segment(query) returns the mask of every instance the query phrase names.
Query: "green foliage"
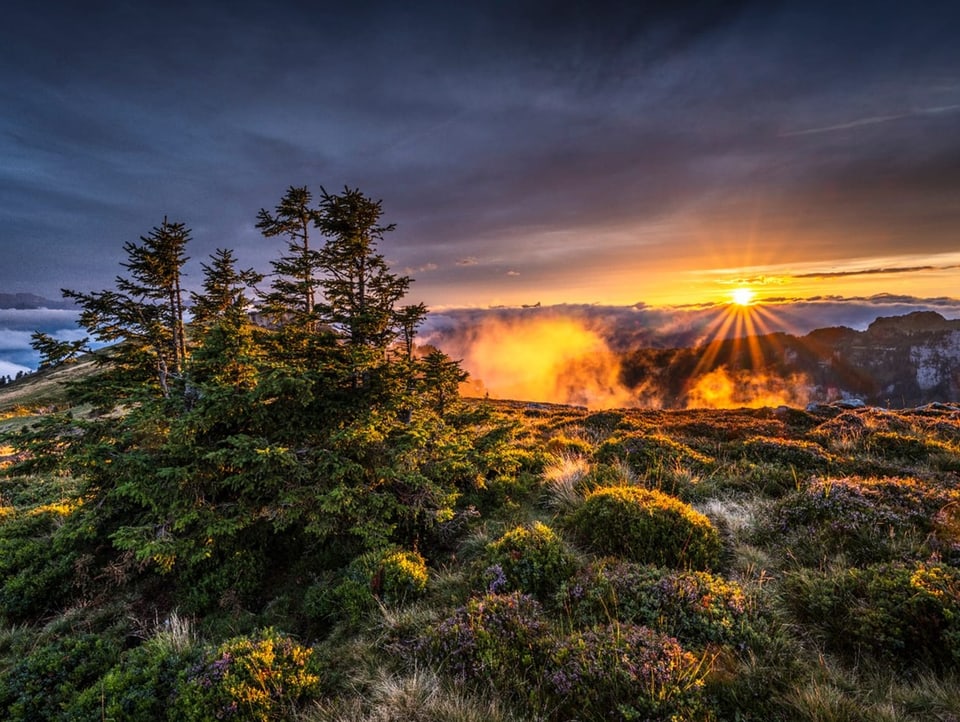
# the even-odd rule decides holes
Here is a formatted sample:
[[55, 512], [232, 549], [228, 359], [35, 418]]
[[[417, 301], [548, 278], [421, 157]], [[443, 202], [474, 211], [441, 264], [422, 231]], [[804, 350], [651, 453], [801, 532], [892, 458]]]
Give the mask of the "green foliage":
[[490, 566], [487, 574], [492, 574], [491, 591], [517, 591], [533, 595], [542, 600], [548, 600], [555, 590], [573, 572], [574, 560], [562, 540], [550, 527], [540, 522], [527, 526], [519, 526], [508, 531], [487, 546], [486, 561]]
[[76, 301], [82, 307], [78, 323], [100, 342], [117, 344], [109, 358], [116, 363], [118, 370], [130, 370], [128, 391], [138, 386], [142, 377], [152, 378], [164, 396], [170, 395], [170, 383], [179, 376], [187, 356], [181, 271], [188, 258], [183, 254], [190, 239], [190, 231], [183, 223], [169, 222], [165, 217], [162, 224], [140, 239], [140, 243], [128, 242], [123, 246], [127, 259], [122, 265], [129, 271], [129, 276], [117, 276], [116, 288], [87, 293], [63, 289], [63, 295]]
[[532, 683], [537, 680], [548, 657], [549, 641], [548, 628], [543, 618], [541, 605], [528, 595], [513, 593], [508, 595], [490, 594], [472, 599], [432, 630], [424, 641], [432, 659], [440, 663], [446, 673], [463, 680], [482, 681], [491, 684], [506, 695], [528, 703], [535, 689]]
[[49, 368], [54, 368], [61, 365], [74, 362], [78, 356], [86, 350], [89, 339], [85, 338], [75, 341], [59, 341], [45, 333], [37, 331], [31, 335], [31, 347], [40, 354], [38, 370], [43, 370]]
[[681, 464], [700, 471], [710, 470], [715, 464], [715, 460], [683, 443], [659, 433], [651, 434], [640, 432], [623, 432], [604, 442], [597, 451], [596, 458], [600, 463], [611, 464], [619, 460], [627, 463], [632, 470], [642, 476]]
[[550, 718], [597, 720], [665, 719], [694, 713], [700, 706], [701, 666], [696, 657], [684, 651], [676, 640], [643, 627], [628, 625], [614, 625], [568, 634], [554, 634], [544, 620], [541, 607], [531, 597], [515, 593], [508, 595], [491, 594], [474, 599], [436, 627], [425, 641], [425, 647], [448, 675], [480, 685], [489, 685], [536, 718], [549, 712]]
[[592, 720], [599, 722], [610, 720], [669, 719], [691, 719], [704, 712], [701, 692], [704, 668], [697, 658], [684, 650], [676, 640], [641, 626], [624, 624], [595, 628], [556, 639], [551, 646], [542, 690], [543, 707], [558, 719]]
[[132, 722], [144, 722], [177, 718], [172, 714], [171, 704], [182, 676], [200, 663], [199, 650], [189, 646], [181, 649], [171, 645], [161, 637], [152, 637], [141, 645], [123, 653], [119, 662], [108, 670], [94, 683], [87, 687], [68, 708], [70, 720], [126, 720]]
[[317, 695], [320, 678], [309, 662], [313, 651], [271, 629], [267, 629], [253, 637], [237, 637], [205, 651], [201, 662], [187, 671], [177, 688], [172, 717], [187, 722], [203, 722], [207, 720], [224, 718], [261, 722], [290, 719], [299, 706]]
[[826, 471], [837, 463], [837, 459], [817, 443], [805, 440], [757, 436], [753, 436], [734, 445], [732, 451], [738, 451], [748, 460], [757, 463], [773, 464], [793, 469], [796, 473], [805, 474]]
[[913, 478], [870, 479], [850, 478], [816, 480], [779, 500], [758, 524], [756, 539], [762, 543], [781, 545], [789, 550], [791, 558], [800, 563], [815, 566], [825, 559], [842, 554], [854, 564], [866, 564], [892, 560], [899, 556], [919, 554], [930, 531], [933, 517], [955, 497], [955, 493]]
[[866, 656], [899, 668], [920, 664], [941, 668], [960, 666], [960, 570], [954, 567], [932, 563], [899, 563], [817, 572], [796, 572], [788, 580], [788, 598], [799, 620], [814, 627], [821, 633], [828, 648], [851, 661]]
[[666, 566], [699, 569], [710, 569], [719, 566], [721, 547], [719, 534], [707, 518], [688, 505], [663, 493], [637, 487], [622, 486], [599, 488], [588, 494], [583, 504], [573, 512], [569, 520], [570, 528], [597, 553], [622, 556], [627, 560]]
[[586, 568], [564, 585], [558, 595], [558, 604], [573, 624], [586, 628], [618, 621], [650, 627], [679, 640], [686, 645], [701, 647], [711, 644], [743, 648], [757, 640], [746, 594], [740, 585], [706, 572], [692, 571], [679, 572], [614, 560], [603, 560]]
[[305, 595], [307, 611], [312, 618], [331, 622], [346, 621], [355, 627], [382, 603], [392, 606], [398, 606], [419, 598], [425, 591], [429, 576], [425, 560], [419, 553], [394, 547], [370, 552], [358, 556], [337, 576], [329, 575], [321, 582], [310, 587]]
[[112, 639], [89, 633], [71, 635], [45, 642], [26, 652], [0, 680], [0, 711], [9, 722], [43, 720], [71, 722], [76, 718], [70, 709], [84, 689], [92, 685], [119, 660], [119, 649]]
[[4, 516], [0, 522], [0, 616], [14, 622], [33, 620], [50, 613], [67, 603], [77, 592], [77, 567], [85, 550], [73, 532], [84, 525], [71, 517], [81, 513], [77, 504], [69, 500], [59, 500], [20, 509]]
[[935, 438], [923, 437], [892, 431], [877, 431], [865, 437], [863, 441], [866, 451], [887, 460], [911, 464], [927, 463], [936, 468], [948, 471], [960, 471], [960, 452], [956, 445]]

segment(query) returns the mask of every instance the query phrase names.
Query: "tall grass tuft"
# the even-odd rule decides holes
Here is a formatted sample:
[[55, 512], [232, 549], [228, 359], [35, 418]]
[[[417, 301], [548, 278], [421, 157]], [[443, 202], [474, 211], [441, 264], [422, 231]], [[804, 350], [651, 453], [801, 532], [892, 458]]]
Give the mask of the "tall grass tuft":
[[591, 471], [590, 461], [584, 456], [576, 454], [562, 454], [554, 457], [545, 467], [542, 475], [545, 483], [546, 497], [546, 505], [554, 511], [559, 513], [570, 512], [577, 508], [583, 501], [583, 486]]
[[366, 699], [356, 696], [347, 699], [324, 702], [305, 712], [299, 718], [300, 722], [520, 722], [495, 699], [485, 699], [466, 694], [454, 684], [441, 681], [433, 671], [416, 668], [404, 674], [392, 674], [383, 670], [370, 684]]

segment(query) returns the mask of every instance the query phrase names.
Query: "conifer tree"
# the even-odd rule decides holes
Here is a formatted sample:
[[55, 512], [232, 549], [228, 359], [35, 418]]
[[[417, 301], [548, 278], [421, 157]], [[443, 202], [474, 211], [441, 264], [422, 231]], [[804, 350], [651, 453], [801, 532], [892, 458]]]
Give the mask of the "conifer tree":
[[88, 293], [62, 288], [63, 297], [76, 300], [81, 307], [79, 322], [96, 340], [106, 343], [123, 342], [122, 346], [114, 349], [112, 359], [129, 368], [152, 367], [154, 376], [164, 397], [170, 394], [169, 380], [171, 375], [180, 375], [187, 353], [184, 320], [184, 308], [181, 281], [182, 267], [188, 259], [183, 252], [190, 239], [190, 232], [183, 223], [171, 223], [165, 217], [162, 224], [140, 239], [140, 243], [128, 242], [123, 245], [128, 260], [120, 264], [130, 272], [130, 276], [118, 276], [115, 281], [116, 288]]
[[318, 224], [319, 211], [310, 207], [312, 200], [312, 195], [306, 186], [298, 187], [290, 186], [272, 213], [263, 208], [258, 213], [256, 226], [265, 237], [284, 236], [287, 240], [287, 253], [271, 263], [274, 272], [271, 284], [271, 290], [264, 298], [264, 309], [279, 323], [289, 322], [290, 316], [309, 326], [315, 326], [314, 319], [320, 262], [318, 252], [311, 247], [310, 229]]
[[392, 274], [384, 257], [377, 249], [377, 244], [387, 232], [394, 230], [395, 224], [381, 225], [382, 203], [369, 198], [357, 189], [345, 188], [341, 194], [333, 195], [323, 190], [319, 225], [328, 241], [319, 254], [324, 275], [321, 283], [325, 300], [318, 306], [321, 318], [338, 332], [355, 349], [366, 348], [384, 352], [397, 337], [398, 313], [395, 306], [406, 294], [412, 281], [411, 277]]
[[246, 294], [246, 290], [253, 287], [263, 279], [263, 275], [256, 272], [251, 268], [240, 270], [236, 268], [236, 259], [232, 250], [219, 247], [211, 257], [211, 264], [201, 264], [203, 271], [202, 293], [191, 293], [193, 323], [203, 329], [223, 319], [235, 322], [241, 321], [248, 311], [252, 301]]

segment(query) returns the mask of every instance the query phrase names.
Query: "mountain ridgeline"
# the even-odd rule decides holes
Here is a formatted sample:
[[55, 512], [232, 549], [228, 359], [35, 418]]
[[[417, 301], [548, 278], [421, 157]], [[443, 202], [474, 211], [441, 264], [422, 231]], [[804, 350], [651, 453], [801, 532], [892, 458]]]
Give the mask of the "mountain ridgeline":
[[742, 338], [717, 340], [703, 346], [679, 349], [640, 349], [624, 353], [621, 362], [621, 379], [629, 388], [658, 396], [656, 405], [668, 408], [690, 406], [691, 393], [701, 379], [722, 369], [734, 380], [765, 378], [781, 380], [803, 388], [803, 396], [810, 401], [830, 401], [842, 398], [856, 397], [871, 405], [907, 408], [935, 401], [955, 401], [960, 399], [960, 320], [948, 320], [936, 312], [924, 311], [897, 317], [879, 317], [864, 332], [845, 327], [821, 328], [800, 337], [781, 332]]

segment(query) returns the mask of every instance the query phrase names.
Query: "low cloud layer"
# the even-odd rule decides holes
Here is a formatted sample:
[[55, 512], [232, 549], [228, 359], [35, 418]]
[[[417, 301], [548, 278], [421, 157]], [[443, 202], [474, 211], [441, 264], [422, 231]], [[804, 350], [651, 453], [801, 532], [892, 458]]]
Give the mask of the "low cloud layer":
[[[573, 305], [527, 308], [463, 309], [431, 314], [422, 330], [420, 341], [440, 348], [461, 362], [472, 378], [466, 393], [501, 398], [582, 405], [594, 408], [623, 407], [655, 407], [679, 401], [650, 380], [628, 389], [620, 380], [620, 360], [634, 350], [643, 348], [664, 349], [689, 348], [750, 333], [769, 334], [784, 332], [801, 337], [818, 328], [844, 326], [861, 331], [879, 317], [899, 316], [916, 311], [935, 311], [948, 318], [960, 318], [960, 300], [885, 295], [858, 299], [825, 298], [771, 302], [742, 313], [722, 305], [686, 309]], [[682, 405], [715, 408], [751, 406], [804, 405], [807, 401], [808, 380], [799, 377], [781, 378], [755, 373], [716, 369], [692, 379], [679, 400]], [[749, 323], [726, 321], [746, 316], [752, 319]]]

